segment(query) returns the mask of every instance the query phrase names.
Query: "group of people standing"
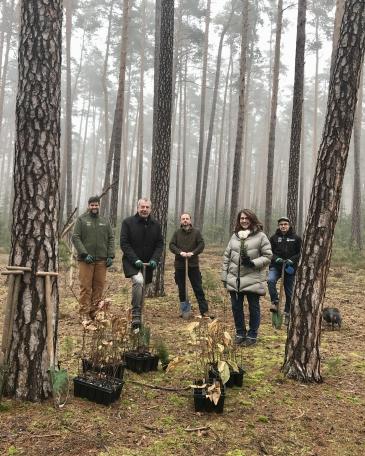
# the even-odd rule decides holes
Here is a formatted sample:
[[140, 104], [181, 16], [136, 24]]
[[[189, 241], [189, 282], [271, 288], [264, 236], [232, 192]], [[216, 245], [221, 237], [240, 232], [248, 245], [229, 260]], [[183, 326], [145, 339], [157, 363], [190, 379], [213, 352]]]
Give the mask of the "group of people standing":
[[[301, 240], [294, 232], [287, 217], [283, 217], [278, 220], [278, 228], [274, 235], [269, 239], [263, 231], [263, 226], [253, 211], [245, 208], [238, 213], [234, 232], [224, 252], [221, 279], [231, 298], [232, 310], [236, 333], [236, 343], [248, 346], [256, 343], [260, 321], [260, 307], [259, 298], [265, 294], [265, 286], [267, 281], [271, 302], [271, 312], [277, 312], [279, 300], [276, 287], [279, 277], [283, 278], [286, 297], [285, 310], [285, 322], [288, 323], [295, 271], [300, 256]], [[109, 221], [99, 214], [100, 201], [97, 196], [89, 198], [87, 212], [77, 219], [72, 239], [78, 255], [80, 290], [80, 311], [82, 319], [94, 319], [104, 289], [107, 269], [112, 265], [115, 254], [115, 246], [113, 231]], [[125, 276], [132, 280], [132, 329], [140, 328], [144, 284], [151, 283], [154, 269], [158, 266], [164, 247], [164, 241], [159, 222], [151, 216], [151, 201], [145, 197], [138, 201], [136, 214], [123, 220], [120, 235], [120, 246], [123, 253], [122, 263]], [[191, 309], [186, 294], [186, 278], [188, 277], [198, 303], [201, 316], [211, 318], [202, 285], [202, 278], [199, 266], [199, 256], [203, 251], [205, 246], [203, 237], [199, 230], [193, 227], [190, 214], [182, 213], [180, 219], [180, 228], [174, 232], [169, 245], [171, 252], [175, 254], [175, 281], [178, 287], [181, 316], [189, 314]], [[244, 307], [245, 297], [248, 303], [249, 315], [248, 330], [246, 330]]]

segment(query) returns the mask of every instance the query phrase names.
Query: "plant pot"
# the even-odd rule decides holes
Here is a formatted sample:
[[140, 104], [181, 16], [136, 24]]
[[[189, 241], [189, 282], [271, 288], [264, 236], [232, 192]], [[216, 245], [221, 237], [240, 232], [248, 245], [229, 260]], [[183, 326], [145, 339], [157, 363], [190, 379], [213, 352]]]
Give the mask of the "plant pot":
[[159, 359], [157, 355], [153, 355], [149, 352], [145, 352], [129, 351], [124, 354], [124, 358], [127, 369], [131, 370], [137, 373], [148, 372], [152, 370], [157, 370], [158, 361]]
[[89, 377], [83, 377], [79, 376], [74, 378], [74, 396], [84, 398], [96, 403], [105, 405], [109, 405], [118, 399], [119, 399], [124, 383], [122, 380], [114, 378], [101, 379]]
[[211, 383], [214, 380], [221, 380], [220, 374], [216, 363], [210, 363], [208, 366], [208, 379]]
[[243, 369], [239, 367], [239, 372], [237, 372], [231, 371], [229, 380], [226, 382], [225, 386], [228, 387], [233, 387], [235, 386], [242, 387], [243, 383], [244, 370]]
[[[193, 391], [194, 403], [194, 407], [196, 412], [208, 412], [223, 413], [225, 397], [225, 389], [223, 385], [221, 385], [221, 395], [219, 399], [217, 404], [214, 404], [206, 394], [205, 388], [194, 388]], [[197, 382], [194, 384], [198, 385], [202, 382]]]
[[121, 361], [118, 363], [111, 363], [103, 365], [94, 365], [90, 360], [86, 358], [82, 358], [82, 369], [84, 374], [89, 371], [93, 372], [102, 373], [109, 377], [123, 379], [125, 364]]

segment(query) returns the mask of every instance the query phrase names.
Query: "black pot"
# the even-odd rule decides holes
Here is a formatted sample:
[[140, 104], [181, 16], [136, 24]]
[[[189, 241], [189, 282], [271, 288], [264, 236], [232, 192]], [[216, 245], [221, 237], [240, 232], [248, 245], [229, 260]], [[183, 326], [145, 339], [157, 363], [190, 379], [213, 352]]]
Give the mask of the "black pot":
[[104, 374], [109, 377], [123, 379], [125, 365], [122, 360], [118, 363], [114, 364], [94, 365], [89, 359], [83, 358], [82, 361], [82, 367], [83, 373], [90, 371]]
[[101, 379], [81, 377], [79, 376], [73, 379], [74, 385], [74, 396], [77, 397], [85, 398], [91, 401], [99, 404], [108, 405], [119, 399], [124, 383], [121, 379], [114, 378]]
[[239, 372], [237, 372], [231, 371], [229, 380], [227, 381], [225, 385], [226, 387], [230, 387], [237, 386], [242, 387], [243, 383], [244, 370], [243, 369], [239, 367]]
[[217, 380], [220, 381], [221, 377], [216, 363], [210, 363], [208, 366], [208, 379], [211, 383], [213, 380]]
[[159, 358], [157, 355], [153, 355], [149, 352], [141, 352], [132, 351], [124, 353], [124, 357], [126, 368], [133, 371], [137, 373], [148, 372], [152, 370], [157, 370], [157, 367]]
[[[208, 412], [223, 413], [225, 397], [225, 389], [222, 383], [221, 386], [221, 395], [219, 399], [217, 404], [214, 404], [206, 394], [205, 388], [194, 388], [193, 391], [194, 403], [194, 407], [196, 412]], [[199, 381], [195, 384], [199, 385]]]

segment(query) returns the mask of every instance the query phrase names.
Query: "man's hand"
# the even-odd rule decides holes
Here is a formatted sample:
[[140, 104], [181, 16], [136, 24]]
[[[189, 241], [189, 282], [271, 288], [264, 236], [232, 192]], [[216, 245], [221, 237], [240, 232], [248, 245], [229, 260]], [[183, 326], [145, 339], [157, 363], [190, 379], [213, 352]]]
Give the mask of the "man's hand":
[[149, 267], [150, 265], [151, 269], [155, 269], [157, 266], [157, 262], [153, 260], [150, 260], [149, 263]]
[[88, 254], [85, 258], [85, 260], [84, 258], [85, 263], [90, 264], [94, 262], [94, 257]]
[[137, 269], [142, 269], [143, 267], [143, 262], [141, 260], [137, 260], [134, 265]]
[[278, 257], [275, 261], [275, 263], [279, 264], [283, 264], [284, 260], [282, 258]]
[[113, 263], [113, 259], [110, 257], [109, 256], [106, 260], [106, 266], [107, 268], [111, 267]]
[[180, 255], [185, 258], [186, 256], [187, 258], [187, 253], [182, 251], [181, 250]]
[[193, 252], [187, 252], [186, 255], [188, 258], [192, 257], [194, 255]]

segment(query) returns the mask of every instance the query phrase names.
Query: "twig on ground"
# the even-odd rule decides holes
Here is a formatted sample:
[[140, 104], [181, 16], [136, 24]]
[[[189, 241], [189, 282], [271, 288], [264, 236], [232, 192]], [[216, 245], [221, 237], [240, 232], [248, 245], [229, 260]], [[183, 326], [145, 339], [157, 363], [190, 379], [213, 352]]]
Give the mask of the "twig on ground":
[[137, 385], [150, 388], [152, 389], [156, 389], [166, 391], [176, 392], [181, 391], [185, 391], [190, 389], [190, 386], [181, 388], [171, 387], [167, 387], [155, 385], [148, 384], [143, 382], [140, 382], [132, 380], [128, 380], [128, 383], [136, 384]]
[[209, 430], [212, 428], [209, 425], [207, 426], [192, 428], [185, 428], [184, 430], [187, 432], [197, 432], [202, 431]]

